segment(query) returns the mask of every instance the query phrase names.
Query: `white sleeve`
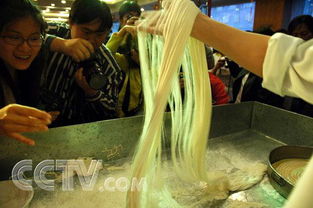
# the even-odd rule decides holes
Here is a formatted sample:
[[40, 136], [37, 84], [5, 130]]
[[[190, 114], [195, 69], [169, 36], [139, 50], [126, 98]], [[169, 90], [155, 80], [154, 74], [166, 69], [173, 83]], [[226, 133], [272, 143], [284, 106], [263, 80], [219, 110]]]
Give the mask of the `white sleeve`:
[[285, 96], [286, 95], [294, 97], [298, 97], [312, 104], [313, 104], [313, 39], [308, 41], [304, 41], [301, 39], [286, 35], [281, 33], [277, 33], [270, 38], [267, 51], [263, 65], [263, 87], [281, 96]]

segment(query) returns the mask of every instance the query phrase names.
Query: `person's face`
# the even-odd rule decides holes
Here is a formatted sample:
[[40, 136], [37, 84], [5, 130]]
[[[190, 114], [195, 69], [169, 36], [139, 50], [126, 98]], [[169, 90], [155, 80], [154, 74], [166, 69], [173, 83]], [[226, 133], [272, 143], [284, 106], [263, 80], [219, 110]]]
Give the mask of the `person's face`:
[[302, 38], [302, 39], [307, 41], [308, 40], [312, 39], [313, 38], [313, 34], [309, 29], [306, 24], [302, 24], [298, 25], [292, 32], [291, 35], [297, 37]]
[[1, 32], [0, 41], [0, 58], [9, 66], [15, 69], [22, 70], [28, 69], [32, 62], [35, 58], [40, 50], [42, 41], [39, 24], [30, 16], [22, 19], [17, 19], [8, 24]]
[[122, 16], [124, 17], [120, 18], [120, 21], [121, 27], [125, 26], [127, 22], [127, 20], [131, 18], [132, 17], [137, 17], [141, 16], [136, 12], [133, 11], [129, 12]]
[[107, 36], [109, 32], [110, 31], [99, 31], [99, 27], [100, 27], [102, 22], [101, 21], [100, 19], [95, 19], [90, 22], [82, 24], [74, 24], [70, 23], [71, 37], [72, 38], [80, 38], [84, 39], [88, 41], [92, 44], [95, 49], [99, 48], [104, 41]]

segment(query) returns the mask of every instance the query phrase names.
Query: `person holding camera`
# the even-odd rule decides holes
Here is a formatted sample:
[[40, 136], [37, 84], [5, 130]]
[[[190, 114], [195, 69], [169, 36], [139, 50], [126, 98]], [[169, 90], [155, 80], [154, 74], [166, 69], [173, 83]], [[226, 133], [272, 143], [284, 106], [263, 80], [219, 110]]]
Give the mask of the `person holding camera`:
[[118, 94], [124, 75], [113, 57], [103, 43], [109, 33], [112, 26], [112, 16], [109, 8], [105, 3], [98, 0], [76, 0], [72, 3], [69, 19], [69, 25], [62, 23], [49, 23], [47, 33], [51, 35], [46, 38], [47, 47], [51, 50], [48, 57], [49, 62], [45, 68], [42, 78], [41, 108], [50, 111], [59, 111], [59, 117], [54, 121], [53, 126], [58, 126], [69, 125], [94, 121], [115, 118], [117, 115], [116, 111], [118, 98]]
[[134, 115], [139, 112], [142, 108], [143, 101], [143, 97], [141, 79], [139, 58], [136, 32], [136, 28], [133, 23], [138, 19], [141, 13], [140, 6], [136, 2], [132, 1], [126, 1], [122, 3], [119, 9], [120, 25], [120, 30], [112, 35], [106, 45], [112, 53], [121, 68], [126, 75], [122, 88], [119, 94], [118, 109], [118, 113], [119, 117], [130, 116]]

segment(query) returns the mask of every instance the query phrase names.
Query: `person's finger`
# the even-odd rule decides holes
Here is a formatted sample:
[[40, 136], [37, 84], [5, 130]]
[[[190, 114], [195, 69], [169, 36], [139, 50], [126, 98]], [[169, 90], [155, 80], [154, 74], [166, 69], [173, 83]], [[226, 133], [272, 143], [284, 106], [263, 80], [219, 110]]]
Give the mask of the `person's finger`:
[[135, 37], [137, 34], [136, 35], [137, 31], [135, 26], [125, 26], [126, 31], [130, 34], [131, 34], [132, 37]]
[[80, 50], [76, 50], [76, 54], [78, 61], [79, 62], [80, 62], [86, 59], [86, 57], [83, 52], [79, 49]]
[[88, 48], [89, 54], [95, 53], [94, 52], [94, 48], [92, 44], [88, 41], [86, 40], [82, 40], [82, 43], [87, 50]]
[[14, 105], [9, 105], [7, 111], [8, 115], [10, 113], [16, 113], [24, 116], [28, 116], [40, 119], [46, 121], [47, 123], [51, 123], [51, 117], [48, 113], [35, 108], [30, 107], [26, 106], [19, 105], [17, 104], [12, 104]]
[[75, 75], [75, 79], [79, 81], [81, 81], [83, 78], [83, 68], [79, 68], [76, 72]]
[[140, 18], [135, 16], [133, 17], [131, 17], [131, 18], [127, 20], [126, 25], [128, 25], [133, 26], [135, 22]]
[[138, 19], [140, 20], [135, 21], [134, 26], [137, 26], [141, 24], [144, 20], [142, 19]]
[[28, 145], [33, 146], [35, 145], [35, 141], [30, 138], [29, 138], [17, 133], [10, 133], [6, 135], [9, 136], [11, 138], [15, 139]]
[[139, 19], [139, 17], [138, 16], [134, 16], [129, 19], [127, 20], [130, 21], [135, 21]]
[[126, 23], [127, 26], [133, 26], [135, 22], [136, 21], [132, 21], [128, 20]]
[[50, 111], [52, 112], [47, 112], [51, 115], [52, 119], [52, 122], [55, 121], [60, 114], [60, 112], [58, 111]]
[[18, 114], [10, 113], [11, 114], [7, 114], [4, 119], [6, 120], [6, 122], [14, 123], [22, 125], [35, 126], [37, 126], [49, 124], [44, 120], [40, 119], [30, 116], [26, 116]]
[[80, 59], [80, 61], [83, 61], [89, 59], [91, 55], [91, 53], [88, 48], [87, 48], [83, 45], [81, 45], [79, 49]]
[[139, 25], [138, 28], [139, 31], [145, 32], [151, 34], [159, 35], [163, 35], [162, 31], [160, 30], [158, 30], [154, 27], [147, 27], [143, 25]]
[[17, 133], [28, 132], [32, 132], [47, 131], [48, 129], [49, 128], [45, 125], [32, 126], [28, 125], [24, 125], [8, 122], [7, 122], [2, 125], [2, 128], [5, 134], [14, 132]]

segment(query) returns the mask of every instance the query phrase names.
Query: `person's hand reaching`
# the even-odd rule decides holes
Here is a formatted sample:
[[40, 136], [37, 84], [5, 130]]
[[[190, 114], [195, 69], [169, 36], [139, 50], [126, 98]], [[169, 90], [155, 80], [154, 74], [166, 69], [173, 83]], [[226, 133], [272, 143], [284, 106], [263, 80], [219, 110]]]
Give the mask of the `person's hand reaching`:
[[48, 126], [51, 122], [51, 116], [46, 112], [31, 107], [15, 104], [10, 104], [0, 109], [0, 135], [4, 135], [9, 137], [20, 141], [29, 145], [35, 145], [35, 141], [30, 138], [24, 136], [19, 133], [28, 132], [33, 132], [46, 131], [48, 130]]

